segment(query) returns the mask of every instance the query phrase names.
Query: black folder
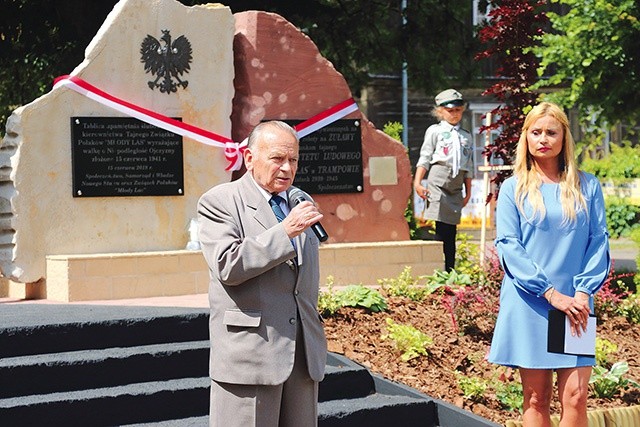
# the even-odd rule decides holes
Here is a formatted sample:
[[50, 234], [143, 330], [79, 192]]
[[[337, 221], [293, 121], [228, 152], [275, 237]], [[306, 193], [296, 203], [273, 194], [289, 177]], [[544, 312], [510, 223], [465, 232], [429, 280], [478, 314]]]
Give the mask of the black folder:
[[548, 312], [548, 352], [566, 354], [585, 356], [595, 356], [596, 319], [594, 314], [590, 316], [586, 332], [582, 331], [580, 337], [571, 335], [569, 323], [564, 312], [555, 309]]

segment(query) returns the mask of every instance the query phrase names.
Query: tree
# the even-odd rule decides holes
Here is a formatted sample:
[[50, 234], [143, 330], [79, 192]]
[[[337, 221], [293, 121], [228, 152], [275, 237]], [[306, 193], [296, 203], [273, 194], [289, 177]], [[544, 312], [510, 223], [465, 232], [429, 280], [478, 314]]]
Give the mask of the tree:
[[95, 17], [100, 16], [100, 23], [117, 0], [94, 2], [53, 2], [46, 0], [2, 0], [0, 19], [0, 93], [0, 122], [3, 126], [8, 116], [12, 110], [31, 101], [51, 89], [53, 78], [69, 72], [82, 61], [84, 49], [100, 26]]
[[548, 13], [554, 32], [542, 35], [541, 44], [532, 50], [541, 58], [539, 75], [549, 72], [548, 76], [534, 87], [557, 86], [559, 90], [550, 94], [547, 98], [566, 107], [577, 106], [585, 119], [595, 118], [596, 124], [613, 124], [619, 121], [637, 122], [640, 117], [640, 64], [640, 6], [637, 0], [550, 0], [570, 7], [567, 14]]
[[[543, 28], [547, 21], [546, 15], [542, 9], [545, 0], [498, 0], [490, 2], [491, 7], [488, 23], [479, 30], [479, 40], [487, 45], [485, 50], [477, 54], [476, 58], [480, 60], [491, 57], [501, 64], [497, 72], [498, 82], [484, 91], [482, 95], [493, 96], [503, 104], [491, 112], [498, 119], [490, 125], [481, 127], [480, 132], [488, 132], [495, 129], [500, 129], [500, 134], [485, 150], [484, 155], [489, 158], [500, 159], [507, 165], [513, 164], [515, 151], [526, 113], [537, 101], [537, 95], [528, 88], [537, 81], [538, 60], [529, 49], [536, 44], [536, 36], [543, 35]], [[501, 170], [491, 181], [499, 185], [511, 172]]]
[[[399, 74], [403, 57], [408, 59], [409, 82], [413, 87], [431, 92], [450, 84], [448, 80], [455, 78], [457, 84], [464, 84], [470, 81], [476, 69], [472, 60], [476, 47], [471, 28], [471, 2], [442, 2], [438, 0], [407, 0], [407, 25], [401, 28], [401, 0], [318, 0], [296, 1], [268, 0], [230, 0], [224, 3], [235, 13], [247, 10], [262, 10], [278, 13], [311, 37], [322, 53], [344, 76], [355, 95], [370, 79], [372, 74]], [[52, 2], [48, 0], [0, 0], [2, 11], [0, 15], [0, 56], [3, 66], [0, 70], [0, 123], [4, 123], [9, 111], [28, 102], [50, 90], [53, 77], [68, 73], [83, 60], [84, 50], [117, 0], [68, 0]], [[206, 3], [210, 0], [181, 0], [186, 5]]]

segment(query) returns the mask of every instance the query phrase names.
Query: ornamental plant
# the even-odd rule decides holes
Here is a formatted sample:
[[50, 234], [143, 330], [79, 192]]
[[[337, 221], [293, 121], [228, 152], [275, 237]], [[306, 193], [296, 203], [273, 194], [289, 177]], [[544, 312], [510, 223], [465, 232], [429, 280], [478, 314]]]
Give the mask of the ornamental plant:
[[594, 366], [589, 382], [590, 388], [594, 396], [600, 398], [610, 398], [631, 387], [640, 388], [640, 384], [632, 379], [622, 377], [628, 372], [629, 368], [627, 361], [620, 361], [613, 364], [609, 370], [601, 366]]
[[320, 291], [318, 301], [318, 309], [323, 316], [329, 316], [333, 315], [343, 307], [353, 307], [362, 308], [374, 312], [380, 312], [387, 310], [387, 304], [385, 298], [377, 290], [366, 287], [361, 284], [357, 285], [349, 285], [342, 289], [335, 291], [333, 289], [333, 277], [328, 275], [328, 289], [326, 292]]
[[[484, 91], [482, 95], [494, 97], [502, 104], [490, 113], [498, 119], [489, 126], [482, 126], [479, 132], [489, 132], [500, 129], [500, 134], [485, 150], [484, 154], [487, 158], [499, 160], [508, 165], [513, 164], [515, 150], [527, 109], [537, 102], [538, 95], [527, 89], [536, 82], [539, 60], [529, 49], [538, 43], [537, 38], [544, 33], [543, 28], [549, 21], [543, 9], [547, 1], [541, 0], [494, 0], [486, 2], [491, 6], [488, 23], [479, 30], [478, 37], [485, 49], [476, 55], [476, 60], [492, 59], [499, 64], [495, 77], [497, 82]], [[492, 178], [492, 182], [499, 184], [510, 175], [510, 171], [500, 171]]]
[[458, 233], [456, 237], [457, 243], [455, 266], [455, 270], [459, 273], [468, 274], [473, 282], [478, 283], [484, 281], [483, 272], [479, 264], [479, 245], [470, 241], [471, 237], [468, 233]]
[[[630, 295], [620, 303], [618, 309], [618, 313], [628, 319], [629, 322], [637, 324], [640, 324], [640, 294], [635, 293]], [[635, 276], [637, 279], [638, 275]]]
[[343, 306], [358, 307], [374, 312], [379, 312], [387, 310], [387, 304], [385, 298], [377, 290], [366, 287], [360, 284], [361, 285], [350, 285], [339, 291], [338, 292], [338, 297]]
[[428, 286], [435, 290], [441, 287], [446, 286], [451, 287], [468, 286], [473, 284], [470, 274], [461, 273], [455, 270], [447, 271], [436, 269], [433, 275], [427, 276], [426, 275]]
[[334, 277], [329, 275], [327, 278], [327, 291], [320, 291], [318, 301], [318, 309], [321, 315], [326, 317], [334, 315], [343, 305], [339, 295], [333, 291]]
[[401, 354], [400, 359], [405, 362], [423, 355], [428, 355], [427, 347], [433, 343], [433, 339], [411, 325], [404, 325], [396, 323], [390, 318], [386, 318], [387, 329], [388, 333], [381, 336], [382, 340], [391, 339], [395, 347]]
[[457, 371], [454, 372], [456, 377], [457, 385], [463, 393], [463, 398], [477, 402], [484, 401], [487, 390], [489, 387], [489, 382], [483, 378], [477, 377], [469, 377]]
[[486, 334], [492, 332], [497, 317], [498, 303], [498, 297], [492, 289], [481, 286], [475, 287], [461, 287], [455, 290], [447, 287], [445, 295], [442, 296], [441, 302], [450, 316], [454, 332], [463, 334], [470, 333], [478, 335]]
[[615, 239], [624, 236], [628, 236], [632, 230], [639, 227], [638, 222], [640, 218], [640, 207], [629, 203], [624, 199], [613, 197], [607, 197], [605, 201], [605, 212], [607, 221], [607, 225], [610, 236]]
[[618, 351], [618, 346], [610, 341], [600, 337], [596, 337], [596, 353], [595, 351], [596, 364], [603, 367], [606, 367], [610, 365], [609, 358], [610, 355]]
[[[630, 237], [632, 241], [636, 244], [636, 247], [640, 248], [640, 227], [639, 227], [637, 228], [636, 228], [630, 232]], [[636, 291], [637, 293], [639, 288], [640, 290], [640, 274], [636, 274], [634, 277], [634, 283], [636, 287]], [[636, 261], [636, 267], [639, 268], [640, 266], [640, 251], [639, 251], [635, 261]]]
[[523, 405], [523, 393], [521, 385], [516, 382], [500, 382], [495, 384], [495, 388], [496, 398], [505, 409], [511, 412], [520, 411]]
[[599, 321], [608, 316], [613, 316], [617, 315], [620, 306], [622, 302], [630, 293], [621, 278], [632, 275], [633, 273], [616, 274], [613, 268], [612, 268], [608, 277], [599, 291], [594, 296], [594, 309]]
[[378, 279], [378, 284], [380, 284], [383, 291], [390, 296], [395, 296], [406, 297], [413, 301], [421, 301], [433, 292], [433, 289], [420, 282], [424, 282], [426, 276], [413, 277], [411, 274], [411, 266], [405, 266], [403, 270], [397, 278], [386, 279], [388, 278]]

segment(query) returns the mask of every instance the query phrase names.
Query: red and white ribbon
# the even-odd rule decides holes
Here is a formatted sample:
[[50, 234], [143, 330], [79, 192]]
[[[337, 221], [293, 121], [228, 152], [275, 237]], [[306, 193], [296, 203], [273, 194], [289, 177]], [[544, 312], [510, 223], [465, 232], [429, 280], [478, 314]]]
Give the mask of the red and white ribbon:
[[300, 139], [315, 131], [353, 112], [358, 110], [358, 107], [355, 101], [351, 98], [340, 103], [335, 106], [328, 109], [299, 124], [294, 127]]
[[157, 113], [139, 106], [135, 105], [111, 95], [75, 76], [61, 76], [54, 80], [54, 88], [64, 86], [104, 105], [147, 123], [177, 134], [191, 138], [204, 144], [224, 149], [226, 158], [229, 164], [225, 170], [238, 170], [242, 164], [242, 152], [245, 148], [231, 139]]
[[[243, 161], [242, 153], [247, 146], [247, 139], [238, 144], [231, 139], [163, 115], [125, 101], [99, 89], [78, 77], [66, 75], [55, 79], [54, 88], [63, 86], [73, 90], [97, 102], [142, 121], [160, 128], [195, 140], [208, 145], [224, 149], [226, 159], [230, 163], [225, 170], [237, 170], [241, 168]], [[299, 139], [359, 109], [353, 99], [349, 99], [295, 126]]]

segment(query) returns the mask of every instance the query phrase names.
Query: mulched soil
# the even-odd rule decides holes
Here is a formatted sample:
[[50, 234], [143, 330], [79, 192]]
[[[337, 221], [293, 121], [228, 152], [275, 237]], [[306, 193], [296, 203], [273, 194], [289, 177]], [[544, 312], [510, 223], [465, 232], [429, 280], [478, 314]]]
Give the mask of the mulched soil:
[[[494, 390], [488, 390], [484, 397], [474, 400], [465, 398], [458, 385], [457, 372], [469, 377], [478, 377], [500, 381], [517, 381], [517, 373], [486, 362], [494, 322], [492, 309], [476, 306], [474, 310], [458, 313], [461, 321], [457, 332], [442, 296], [432, 294], [423, 302], [415, 302], [403, 297], [387, 297], [388, 311], [372, 313], [359, 308], [343, 307], [336, 314], [325, 318], [325, 327], [330, 351], [342, 354], [390, 380], [406, 384], [432, 397], [446, 401], [500, 424], [508, 420], [517, 420], [520, 416], [519, 410], [509, 411], [497, 400]], [[598, 336], [616, 344], [618, 348], [611, 361], [628, 361], [630, 368], [628, 376], [640, 382], [640, 325], [629, 323], [624, 317], [605, 318], [598, 327]], [[382, 340], [381, 336], [387, 333], [386, 320], [389, 317], [399, 324], [412, 325], [434, 340], [428, 348], [428, 354], [405, 362], [400, 360], [400, 353], [395, 349], [391, 340]], [[611, 399], [589, 398], [589, 409], [638, 405], [640, 401], [640, 390], [630, 389]], [[471, 312], [477, 313], [471, 318], [462, 319]], [[553, 407], [556, 414], [560, 410], [556, 402]]]

